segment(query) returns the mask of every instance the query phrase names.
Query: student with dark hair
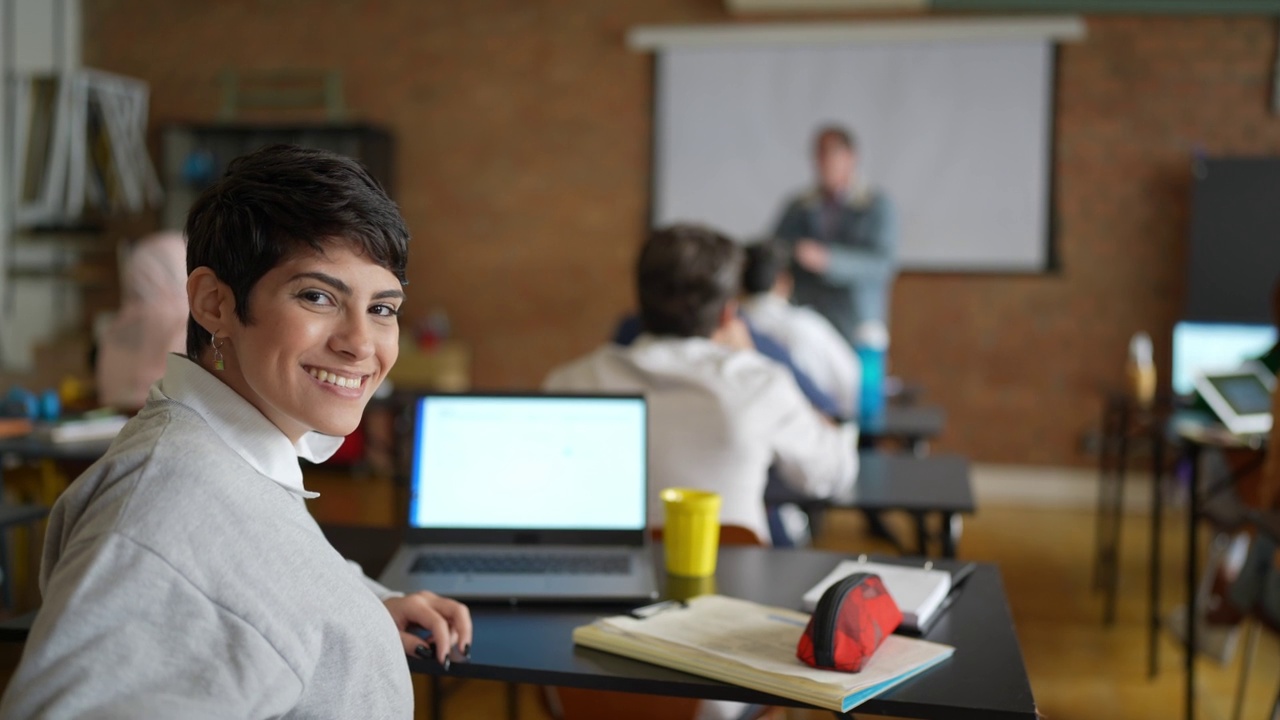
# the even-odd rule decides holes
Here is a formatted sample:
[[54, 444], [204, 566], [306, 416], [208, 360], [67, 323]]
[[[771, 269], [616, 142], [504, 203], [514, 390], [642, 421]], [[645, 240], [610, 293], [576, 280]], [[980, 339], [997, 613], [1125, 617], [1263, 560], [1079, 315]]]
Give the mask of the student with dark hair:
[[[470, 649], [471, 625], [466, 607], [427, 592], [404, 596], [382, 587], [334, 552], [309, 512], [298, 458], [324, 461], [358, 424], [366, 404], [395, 361], [409, 234], [394, 203], [357, 163], [327, 152], [277, 144], [238, 159], [194, 204], [188, 218], [188, 356], [170, 355], [163, 377], [102, 459], [74, 482], [52, 508], [41, 570], [42, 605], [0, 710], [2, 717], [325, 717], [408, 718], [414, 702], [405, 653], [442, 660], [453, 646]], [[414, 624], [432, 631], [432, 648], [409, 631]]]
[[853, 418], [856, 414], [860, 373], [860, 364], [850, 345], [826, 319], [812, 309], [791, 304], [793, 277], [789, 269], [789, 251], [783, 241], [768, 239], [747, 247], [743, 279], [742, 312], [753, 327], [782, 344], [790, 354], [797, 367], [815, 382], [818, 387], [835, 401], [839, 417]]
[[544, 384], [549, 391], [646, 393], [650, 403], [650, 517], [660, 526], [664, 516], [659, 493], [667, 487], [692, 487], [718, 492], [722, 497], [721, 522], [748, 527], [762, 539], [771, 537], [762, 498], [769, 467], [776, 463], [781, 477], [799, 493], [823, 498], [853, 483], [857, 470], [856, 427], [831, 423], [806, 401], [788, 370], [754, 351], [737, 310], [743, 251], [726, 236], [699, 226], [678, 225], [653, 231], [640, 253], [636, 268], [637, 294], [644, 334], [629, 347], [609, 344], [552, 372]]
[[858, 170], [858, 141], [848, 129], [833, 125], [818, 129], [813, 144], [817, 186], [788, 202], [773, 234], [791, 244], [795, 301], [798, 305], [809, 306], [826, 317], [849, 342], [853, 342], [860, 326], [869, 320], [888, 326], [888, 307], [891, 285], [896, 273], [897, 221], [890, 199], [861, 180]]

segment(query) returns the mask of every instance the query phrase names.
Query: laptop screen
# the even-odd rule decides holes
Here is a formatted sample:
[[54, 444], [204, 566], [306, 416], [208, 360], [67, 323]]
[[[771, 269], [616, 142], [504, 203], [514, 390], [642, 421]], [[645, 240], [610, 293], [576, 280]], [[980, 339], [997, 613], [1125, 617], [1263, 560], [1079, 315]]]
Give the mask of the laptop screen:
[[643, 397], [602, 397], [432, 395], [419, 399], [413, 449], [410, 510], [410, 527], [438, 529], [643, 530], [646, 524], [646, 407]]
[[1171, 384], [1175, 394], [1188, 395], [1194, 391], [1194, 378], [1198, 372], [1213, 372], [1236, 369], [1249, 360], [1258, 358], [1271, 349], [1276, 342], [1277, 332], [1274, 326], [1266, 325], [1187, 322], [1179, 322], [1174, 327], [1173, 342]]

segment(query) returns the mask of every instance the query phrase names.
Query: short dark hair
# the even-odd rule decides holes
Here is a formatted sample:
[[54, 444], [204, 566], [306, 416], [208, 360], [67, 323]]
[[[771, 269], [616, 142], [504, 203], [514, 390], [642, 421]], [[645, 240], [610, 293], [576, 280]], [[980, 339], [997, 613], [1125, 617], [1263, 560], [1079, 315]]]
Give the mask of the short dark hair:
[[819, 152], [829, 143], [836, 143], [851, 152], [857, 152], [858, 144], [856, 136], [852, 130], [837, 124], [829, 124], [821, 127], [814, 133], [814, 152]]
[[744, 293], [752, 295], [771, 291], [777, 282], [779, 275], [788, 268], [790, 260], [788, 249], [781, 239], [767, 238], [746, 247], [745, 260], [742, 276], [742, 289]]
[[725, 305], [739, 293], [743, 251], [735, 242], [717, 231], [697, 225], [677, 224], [653, 231], [640, 252], [636, 272], [641, 321], [646, 331], [658, 335], [673, 335], [682, 337], [709, 336], [717, 329]]
[[[201, 194], [189, 211], [186, 223], [188, 274], [201, 266], [208, 267], [232, 289], [237, 317], [245, 324], [253, 322], [248, 298], [254, 286], [265, 274], [299, 251], [323, 252], [331, 246], [348, 243], [405, 284], [409, 233], [395, 203], [357, 161], [328, 151], [275, 143], [233, 160], [221, 178]], [[195, 359], [211, 341], [210, 334], [189, 315], [186, 346], [188, 356]]]

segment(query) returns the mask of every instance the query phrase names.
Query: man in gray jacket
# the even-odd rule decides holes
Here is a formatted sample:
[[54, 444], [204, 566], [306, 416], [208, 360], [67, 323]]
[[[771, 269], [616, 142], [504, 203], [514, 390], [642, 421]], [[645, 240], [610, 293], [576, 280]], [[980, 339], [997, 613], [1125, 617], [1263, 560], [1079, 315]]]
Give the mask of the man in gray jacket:
[[887, 327], [889, 294], [896, 271], [897, 220], [888, 197], [858, 180], [858, 145], [852, 133], [839, 126], [825, 126], [815, 134], [814, 149], [819, 186], [789, 201], [774, 234], [792, 244], [795, 304], [812, 307], [831, 321], [846, 339], [852, 343], [860, 323], [877, 319]]

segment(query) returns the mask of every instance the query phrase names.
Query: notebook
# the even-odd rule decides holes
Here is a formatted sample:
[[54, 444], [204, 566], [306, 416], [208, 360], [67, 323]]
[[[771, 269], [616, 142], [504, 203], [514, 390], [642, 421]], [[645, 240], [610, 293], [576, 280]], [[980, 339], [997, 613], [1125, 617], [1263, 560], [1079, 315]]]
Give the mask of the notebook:
[[380, 579], [385, 586], [404, 591], [428, 590], [466, 601], [597, 600], [639, 602], [656, 597], [657, 587], [647, 529], [647, 407], [643, 396], [444, 394], [417, 398], [412, 447], [411, 495], [406, 539]]
[[879, 575], [903, 614], [902, 628], [918, 632], [923, 627], [927, 627], [951, 588], [951, 575], [948, 571], [857, 560], [841, 561], [832, 572], [803, 595], [803, 607], [812, 613], [826, 589], [840, 580], [854, 573], [863, 572]]
[[955, 652], [953, 647], [898, 635], [888, 637], [858, 674], [815, 669], [796, 659], [796, 646], [810, 618], [807, 614], [717, 595], [706, 595], [690, 600], [686, 607], [678, 607], [641, 619], [630, 616], [608, 617], [575, 629], [573, 636], [575, 644], [788, 698], [843, 713], [946, 660]]

